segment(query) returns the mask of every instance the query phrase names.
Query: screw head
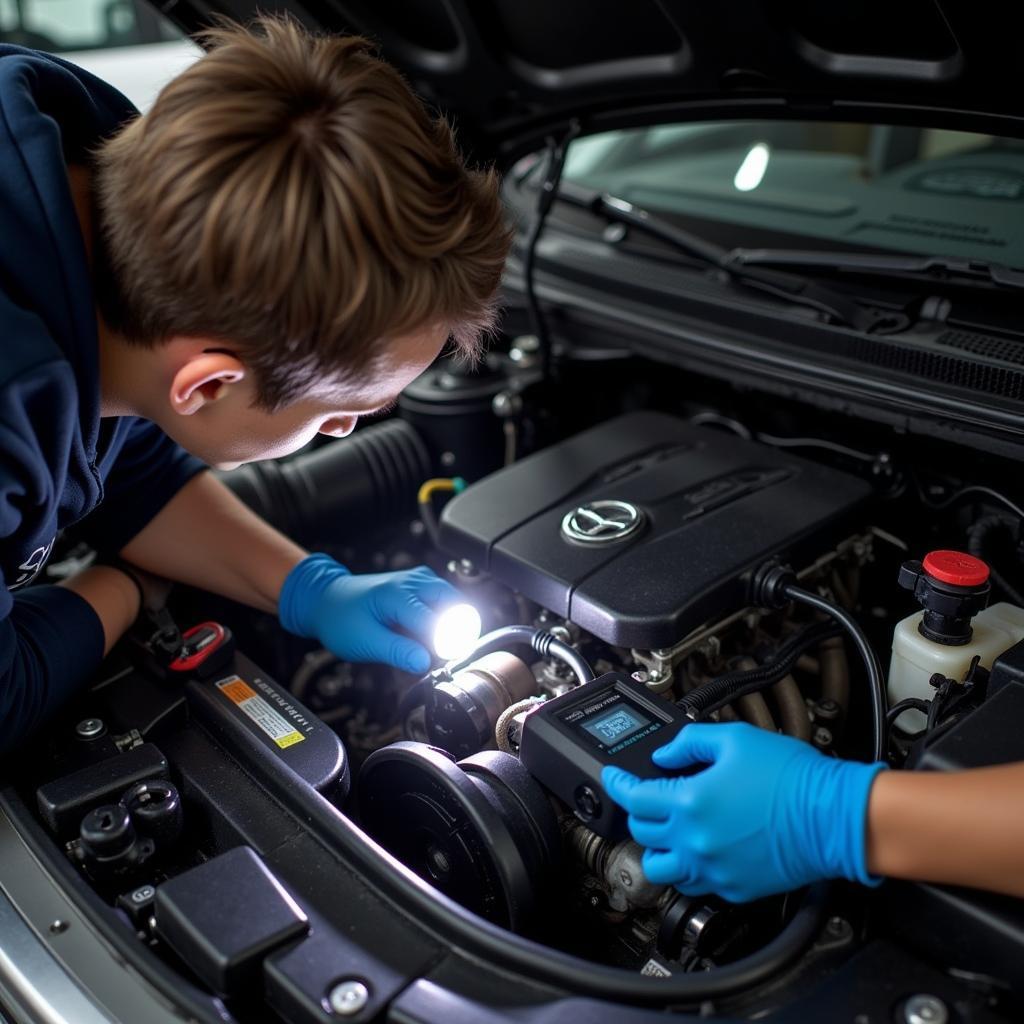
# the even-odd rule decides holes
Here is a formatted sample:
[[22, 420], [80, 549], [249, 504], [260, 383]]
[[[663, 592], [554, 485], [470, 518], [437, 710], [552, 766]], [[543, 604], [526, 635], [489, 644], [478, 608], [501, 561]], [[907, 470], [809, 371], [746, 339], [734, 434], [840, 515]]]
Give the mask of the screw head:
[[78, 723], [75, 730], [78, 737], [84, 739], [93, 739], [102, 734], [105, 728], [104, 722], [100, 719], [96, 718], [87, 718]]
[[369, 999], [369, 990], [364, 983], [356, 979], [346, 979], [335, 985], [331, 990], [328, 997], [328, 1001], [333, 1012], [338, 1015], [348, 1017], [357, 1015], [366, 1005]]
[[58, 935], [63, 933], [68, 930], [69, 926], [68, 922], [62, 919], [55, 919], [49, 926], [49, 932], [54, 935]]
[[828, 729], [824, 727], [817, 727], [813, 733], [813, 740], [816, 746], [825, 747], [829, 746], [832, 742], [833, 738], [832, 732]]
[[919, 994], [911, 997], [906, 1001], [904, 1008], [904, 1019], [907, 1024], [948, 1024], [949, 1018], [949, 1013], [945, 1003], [938, 997], [928, 994]]

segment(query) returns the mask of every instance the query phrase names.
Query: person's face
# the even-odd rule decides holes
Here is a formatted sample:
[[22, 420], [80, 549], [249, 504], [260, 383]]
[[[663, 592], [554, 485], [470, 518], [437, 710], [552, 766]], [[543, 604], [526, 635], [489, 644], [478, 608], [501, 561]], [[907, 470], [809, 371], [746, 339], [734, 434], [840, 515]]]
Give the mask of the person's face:
[[414, 332], [393, 340], [366, 379], [339, 384], [327, 382], [310, 390], [304, 397], [272, 413], [253, 405], [254, 385], [241, 363], [233, 379], [230, 367], [222, 367], [209, 379], [213, 371], [192, 368], [193, 376], [189, 378], [187, 366], [176, 377], [170, 393], [170, 410], [158, 424], [186, 450], [218, 469], [232, 469], [243, 463], [287, 455], [304, 446], [319, 432], [342, 438], [353, 431], [360, 416], [382, 411], [394, 403], [401, 391], [433, 362], [446, 341], [447, 331], [439, 327]]

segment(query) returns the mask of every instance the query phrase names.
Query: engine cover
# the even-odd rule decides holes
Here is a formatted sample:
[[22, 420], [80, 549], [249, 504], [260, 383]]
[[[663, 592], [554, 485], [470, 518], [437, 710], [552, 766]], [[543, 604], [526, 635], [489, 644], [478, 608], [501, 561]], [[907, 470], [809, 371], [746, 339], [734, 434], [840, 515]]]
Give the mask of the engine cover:
[[668, 647], [703, 623], [746, 605], [748, 575], [767, 559], [777, 556], [799, 568], [849, 532], [857, 509], [872, 492], [865, 481], [759, 444], [748, 442], [659, 413], [639, 412], [621, 416], [533, 455], [478, 482], [448, 503], [441, 519], [441, 542], [445, 550], [474, 564], [517, 591], [613, 645], [646, 649]]

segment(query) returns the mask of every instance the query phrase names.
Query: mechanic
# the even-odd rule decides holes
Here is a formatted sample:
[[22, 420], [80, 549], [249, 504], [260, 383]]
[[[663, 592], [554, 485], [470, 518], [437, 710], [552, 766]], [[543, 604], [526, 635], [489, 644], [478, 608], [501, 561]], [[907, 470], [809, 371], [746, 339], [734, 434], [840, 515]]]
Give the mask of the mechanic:
[[744, 902], [827, 878], [840, 878], [875, 886], [886, 876], [968, 886], [1024, 897], [1024, 763], [950, 772], [886, 771], [883, 763], [864, 764], [825, 756], [807, 743], [743, 723], [695, 724], [684, 726], [672, 740], [651, 755], [656, 765], [669, 770], [703, 768], [689, 776], [643, 780], [614, 766], [604, 768], [601, 779], [609, 795], [629, 812], [628, 825], [634, 839], [645, 847], [642, 869], [652, 883], [673, 885], [688, 896], [716, 893], [734, 902]]
[[[438, 609], [456, 599], [456, 591], [426, 568], [360, 577], [323, 554], [310, 554], [263, 522], [207, 471], [294, 452], [319, 433], [343, 438], [363, 415], [386, 408], [452, 338], [457, 351], [472, 358], [492, 319], [508, 243], [495, 174], [466, 168], [444, 120], [433, 120], [396, 71], [375, 58], [365, 39], [311, 36], [290, 21], [266, 18], [245, 29], [227, 24], [205, 35], [209, 52], [167, 86], [144, 117], [111, 87], [60, 58], [0, 44], [0, 570], [0, 750], [11, 750], [96, 671], [102, 658], [137, 617], [149, 574], [200, 587], [279, 616], [284, 629], [317, 640], [343, 659], [385, 662], [407, 671], [426, 671], [430, 657], [425, 645]], [[55, 585], [29, 586], [50, 555], [57, 532], [87, 517], [81, 528], [105, 560]]]

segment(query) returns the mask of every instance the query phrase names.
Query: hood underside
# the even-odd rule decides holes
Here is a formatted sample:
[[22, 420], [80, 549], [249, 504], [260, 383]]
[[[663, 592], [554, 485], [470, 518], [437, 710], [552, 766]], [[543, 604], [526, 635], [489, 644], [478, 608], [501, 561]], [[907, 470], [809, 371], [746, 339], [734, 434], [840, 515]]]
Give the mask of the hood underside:
[[577, 119], [583, 132], [664, 120], [687, 113], [691, 118], [748, 115], [878, 119], [895, 122], [905, 119], [1012, 135], [1024, 133], [1017, 75], [1022, 15], [1003, 0], [734, 0], [714, 3], [685, 0], [314, 0], [257, 3], [251, 0], [180, 0], [165, 6], [165, 13], [187, 31], [197, 31], [219, 14], [245, 21], [261, 12], [287, 11], [312, 28], [363, 33], [378, 41], [383, 56], [402, 69], [419, 92], [456, 122], [463, 145], [478, 157], [506, 163]]

